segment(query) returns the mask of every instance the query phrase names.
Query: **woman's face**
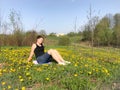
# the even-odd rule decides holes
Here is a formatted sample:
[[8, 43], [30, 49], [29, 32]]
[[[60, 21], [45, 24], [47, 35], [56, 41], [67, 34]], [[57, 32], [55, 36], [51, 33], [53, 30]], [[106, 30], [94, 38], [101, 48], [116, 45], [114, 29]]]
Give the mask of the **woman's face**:
[[43, 38], [38, 38], [37, 41], [39, 44], [43, 43]]

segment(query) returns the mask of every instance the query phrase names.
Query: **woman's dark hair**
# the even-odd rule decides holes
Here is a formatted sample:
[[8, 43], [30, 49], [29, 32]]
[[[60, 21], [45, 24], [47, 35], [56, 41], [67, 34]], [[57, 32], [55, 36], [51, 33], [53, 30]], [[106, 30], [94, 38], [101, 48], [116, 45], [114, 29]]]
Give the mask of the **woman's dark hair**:
[[35, 38], [37, 39], [42, 38], [44, 39], [45, 38], [41, 35], [39, 35]]

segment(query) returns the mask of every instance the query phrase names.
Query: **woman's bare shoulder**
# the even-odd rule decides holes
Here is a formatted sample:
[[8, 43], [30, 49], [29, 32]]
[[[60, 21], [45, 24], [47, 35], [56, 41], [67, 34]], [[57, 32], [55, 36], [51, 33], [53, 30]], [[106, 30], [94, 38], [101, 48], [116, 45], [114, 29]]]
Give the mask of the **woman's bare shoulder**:
[[31, 44], [34, 45], [36, 45], [36, 43]]
[[36, 47], [36, 43], [33, 43], [32, 46], [33, 47], [35, 48]]

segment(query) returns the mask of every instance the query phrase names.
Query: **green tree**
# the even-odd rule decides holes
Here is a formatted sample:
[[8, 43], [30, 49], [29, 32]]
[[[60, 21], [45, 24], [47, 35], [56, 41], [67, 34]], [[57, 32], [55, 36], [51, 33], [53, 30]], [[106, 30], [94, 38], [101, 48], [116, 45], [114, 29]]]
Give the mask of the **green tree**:
[[89, 25], [85, 25], [84, 30], [82, 36], [82, 41], [91, 41], [91, 31]]
[[51, 36], [56, 37], [56, 33], [53, 32], [48, 35], [49, 36]]
[[120, 14], [118, 13], [119, 14], [115, 14], [114, 17], [114, 29], [113, 27], [114, 32], [114, 34], [113, 32], [114, 38], [113, 43], [116, 45], [118, 46], [116, 47], [120, 46], [120, 39], [119, 41], [120, 37]]
[[112, 38], [112, 34], [113, 32], [110, 28], [110, 22], [109, 18], [105, 16], [105, 18], [104, 16], [96, 26], [94, 31], [95, 35], [94, 36], [94, 40], [95, 44], [100, 45], [110, 45]]
[[[0, 34], [1, 34], [1, 30], [2, 22], [1, 11], [0, 13]], [[0, 53], [1, 51], [1, 35], [0, 36]]]
[[71, 37], [77, 36], [79, 34], [75, 32], [69, 32], [67, 35]]

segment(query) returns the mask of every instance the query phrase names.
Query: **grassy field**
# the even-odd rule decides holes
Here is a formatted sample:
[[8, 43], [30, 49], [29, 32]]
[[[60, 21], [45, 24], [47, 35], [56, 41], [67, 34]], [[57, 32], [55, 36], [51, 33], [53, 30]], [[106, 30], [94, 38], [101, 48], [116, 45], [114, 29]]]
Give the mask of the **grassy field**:
[[[49, 46], [51, 47], [46, 47], [46, 50], [52, 48], [54, 48], [58, 50], [65, 60], [69, 61], [72, 63], [71, 64], [63, 66], [62, 65], [58, 65], [56, 62], [52, 62], [52, 64], [37, 65], [33, 65], [32, 62], [28, 63], [26, 62], [29, 55], [30, 49], [30, 47], [2, 47], [0, 54], [0, 90], [115, 90], [120, 89], [120, 51], [119, 49], [111, 48], [94, 48], [94, 52], [91, 51], [93, 50], [89, 47], [79, 46]], [[35, 58], [34, 56], [33, 61]]]

